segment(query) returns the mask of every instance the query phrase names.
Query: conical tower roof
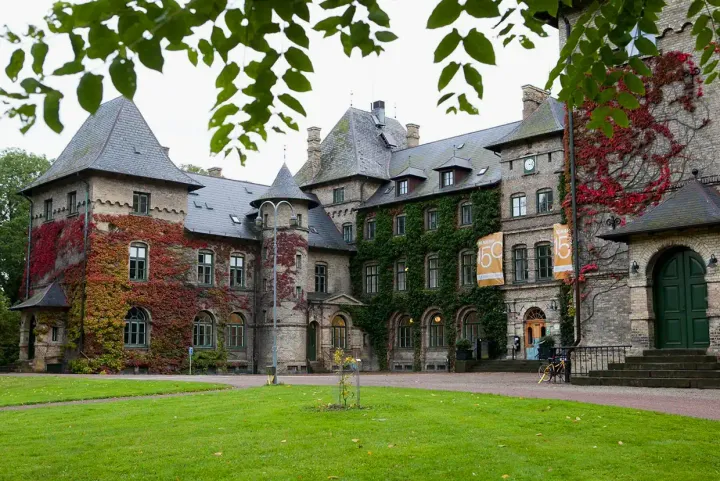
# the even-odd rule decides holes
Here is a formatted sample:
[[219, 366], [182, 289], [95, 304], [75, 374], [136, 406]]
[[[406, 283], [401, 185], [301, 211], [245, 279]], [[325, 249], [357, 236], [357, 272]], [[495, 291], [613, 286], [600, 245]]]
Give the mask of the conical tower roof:
[[309, 208], [313, 208], [319, 204], [316, 200], [302, 191], [293, 177], [285, 163], [284, 163], [277, 175], [271, 187], [261, 196], [250, 202], [251, 207], [259, 207], [265, 200], [286, 200], [290, 201], [295, 200], [304, 201], [309, 203]]

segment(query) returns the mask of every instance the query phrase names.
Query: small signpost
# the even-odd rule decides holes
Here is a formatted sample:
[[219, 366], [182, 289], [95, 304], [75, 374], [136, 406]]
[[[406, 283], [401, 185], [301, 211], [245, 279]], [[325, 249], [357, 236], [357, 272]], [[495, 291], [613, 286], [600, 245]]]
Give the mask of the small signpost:
[[189, 356], [189, 374], [192, 375], [192, 358], [194, 350], [192, 346], [188, 348]]

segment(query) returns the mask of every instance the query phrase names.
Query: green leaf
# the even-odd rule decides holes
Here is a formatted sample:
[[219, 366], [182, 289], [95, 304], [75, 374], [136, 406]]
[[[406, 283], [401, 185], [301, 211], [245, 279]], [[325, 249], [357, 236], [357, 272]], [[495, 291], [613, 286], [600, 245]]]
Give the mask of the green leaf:
[[198, 43], [198, 48], [203, 56], [203, 62], [208, 66], [212, 66], [214, 59], [214, 49], [211, 44], [207, 40], [203, 38]]
[[640, 105], [638, 99], [633, 95], [627, 92], [620, 92], [617, 99], [619, 104], [624, 108], [632, 110], [638, 108]]
[[299, 130], [298, 124], [294, 122], [291, 117], [287, 116], [282, 113], [278, 113], [278, 115], [287, 126], [291, 129], [297, 131]]
[[151, 39], [144, 39], [137, 44], [136, 49], [138, 53], [139, 59], [147, 68], [162, 72], [164, 60], [160, 43], [156, 37]]
[[473, 106], [467, 99], [465, 94], [461, 94], [458, 98], [459, 105], [459, 109], [466, 112], [471, 115], [476, 115], [479, 113], [476, 107]]
[[467, 84], [474, 88], [479, 98], [482, 99], [483, 97], [483, 86], [482, 77], [480, 73], [470, 64], [464, 64], [463, 66], [464, 76]]
[[226, 145], [230, 142], [229, 134], [234, 130], [235, 126], [234, 124], [224, 124], [216, 130], [211, 139], [210, 146], [212, 153], [217, 153], [221, 152]]
[[701, 14], [694, 22], [693, 27], [691, 31], [692, 35], [696, 35], [707, 26], [708, 22], [710, 21], [710, 17], [705, 14]]
[[233, 83], [237, 77], [240, 71], [239, 66], [235, 62], [231, 62], [226, 64], [216, 79], [216, 88], [225, 88]]
[[638, 75], [646, 76], [650, 76], [652, 73], [651, 69], [638, 57], [633, 57], [629, 59], [629, 64]]
[[43, 68], [44, 64], [49, 48], [47, 44], [43, 42], [38, 42], [33, 45], [31, 49], [31, 53], [33, 58], [32, 68], [35, 73], [39, 75], [43, 74]]
[[282, 94], [278, 96], [278, 100], [279, 100], [288, 107], [304, 116], [307, 116], [306, 112], [301, 103], [289, 94]]
[[95, 113], [101, 104], [103, 96], [103, 76], [90, 73], [84, 74], [79, 83], [77, 89], [77, 94], [79, 103], [82, 108], [91, 114]]
[[64, 96], [58, 91], [53, 90], [46, 93], [43, 106], [43, 118], [48, 127], [57, 133], [61, 133], [64, 127], [60, 120], [59, 115], [60, 100]]
[[703, 70], [703, 74], [707, 76], [710, 72], [714, 71], [720, 61], [717, 59], [709, 63]]
[[705, 80], [705, 84], [710, 84], [717, 78], [718, 74], [717, 70], [716, 72], [711, 73]]
[[274, 131], [280, 134], [286, 134], [286, 132], [279, 128], [280, 127], [274, 126], [272, 127], [273, 131]]
[[451, 106], [446, 110], [446, 114], [453, 113], [453, 114], [457, 114], [457, 108], [455, 106]]
[[374, 34], [378, 41], [383, 42], [391, 42], [399, 38], [395, 35], [393, 32], [387, 31], [378, 31]]
[[600, 62], [597, 62], [592, 65], [591, 72], [592, 76], [596, 81], [601, 82], [605, 80], [607, 72], [604, 64]]
[[458, 0], [441, 0], [439, 4], [436, 6], [428, 20], [426, 28], [433, 29], [440, 28], [451, 24], [456, 21], [462, 12], [464, 8], [459, 4]]
[[382, 27], [386, 28], [390, 28], [390, 21], [389, 17], [385, 11], [384, 11], [375, 3], [373, 6], [368, 8], [369, 11], [368, 18], [370, 21]]
[[479, 62], [490, 65], [495, 65], [495, 56], [493, 47], [490, 41], [485, 36], [485, 35], [473, 28], [463, 40], [463, 43], [465, 50], [471, 57]]
[[302, 51], [295, 47], [290, 47], [285, 53], [284, 55], [290, 66], [298, 70], [306, 72], [313, 72], [313, 66], [311, 61], [307, 55]]
[[452, 54], [459, 44], [462, 38], [457, 29], [453, 29], [450, 33], [446, 35], [437, 47], [434, 53], [434, 62], [439, 63], [451, 54]]
[[16, 49], [11, 56], [10, 61], [7, 66], [5, 70], [7, 75], [13, 82], [17, 81], [18, 75], [22, 69], [24, 65], [25, 59], [25, 54], [24, 50], [20, 49]]
[[656, 46], [652, 41], [645, 37], [640, 37], [635, 40], [634, 45], [637, 49], [640, 54], [648, 56], [654, 56], [659, 54], [658, 50]]
[[221, 126], [223, 124], [224, 124], [227, 117], [238, 113], [240, 109], [237, 105], [230, 103], [231, 104], [226, 104], [217, 109], [213, 114], [209, 122], [208, 126], [210, 129]]
[[654, 35], [659, 35], [659, 32], [655, 22], [645, 17], [639, 20], [638, 26], [640, 31]]
[[306, 33], [303, 27], [295, 23], [291, 23], [284, 30], [285, 34], [290, 41], [304, 48], [309, 48], [310, 43]]
[[238, 88], [234, 84], [230, 84], [219, 92], [217, 96], [215, 105], [212, 107], [215, 108], [232, 97], [238, 92]]
[[529, 50], [535, 48], [535, 45], [528, 37], [524, 35], [520, 35], [520, 43], [522, 47]]
[[713, 35], [713, 31], [709, 28], [705, 28], [697, 35], [695, 49], [697, 50], [701, 50], [707, 46], [712, 39]]
[[636, 94], [641, 95], [645, 95], [645, 88], [644, 84], [641, 79], [634, 74], [630, 72], [625, 72], [623, 79], [626, 85], [630, 91]]
[[79, 73], [84, 71], [84, 67], [81, 61], [71, 61], [73, 62], [68, 62], [61, 67], [55, 70], [52, 74], [54, 76], [61, 76], [74, 74]]
[[461, 64], [455, 62], [451, 62], [443, 69], [439, 78], [438, 85], [438, 91], [442, 91], [449, 83], [453, 78], [459, 69]]
[[465, 11], [470, 15], [476, 18], [494, 18], [500, 16], [499, 7], [500, 1], [486, 0], [466, 0], [465, 7]]
[[456, 94], [454, 93], [447, 93], [440, 98], [437, 104], [437, 106], [441, 105], [443, 103]]
[[702, 0], [694, 0], [690, 5], [687, 12], [687, 18], [692, 18], [700, 12], [704, 6], [704, 1]]
[[625, 111], [618, 108], [614, 108], [610, 110], [610, 115], [618, 126], [625, 128], [629, 127], [629, 119]]
[[88, 36], [88, 41], [89, 45], [87, 49], [87, 54], [89, 58], [96, 59], [107, 59], [107, 57], [118, 49], [118, 35], [103, 24], [96, 24], [91, 26]]
[[132, 99], [133, 98], [137, 88], [137, 78], [133, 61], [119, 56], [116, 56], [110, 66], [109, 71], [113, 84], [118, 91], [128, 99]]
[[703, 52], [700, 63], [701, 65], [705, 65], [710, 59], [712, 56], [714, 52], [714, 48], [708, 47], [706, 47]]
[[306, 92], [311, 90], [311, 84], [303, 74], [292, 69], [288, 69], [285, 73], [282, 78], [289, 88], [294, 91], [299, 92]]
[[187, 51], [188, 59], [191, 63], [193, 66], [197, 66], [198, 62], [198, 51], [192, 48], [188, 48]]

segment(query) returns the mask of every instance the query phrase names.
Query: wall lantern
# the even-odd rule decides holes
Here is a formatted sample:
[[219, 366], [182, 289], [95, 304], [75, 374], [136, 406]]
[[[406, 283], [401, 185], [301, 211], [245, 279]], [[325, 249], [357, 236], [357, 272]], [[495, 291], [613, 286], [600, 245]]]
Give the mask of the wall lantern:
[[633, 274], [637, 274], [639, 270], [639, 266], [637, 262], [635, 261], [634, 260], [631, 267], [631, 271]]
[[263, 226], [263, 221], [260, 215], [258, 214], [257, 218], [256, 216], [255, 224], [258, 228], [262, 228]]
[[436, 323], [440, 323], [442, 320], [440, 316], [438, 315], [437, 314], [434, 318], [434, 322]]
[[553, 298], [550, 302], [550, 309], [554, 311], [557, 311], [558, 309], [558, 305], [556, 300], [554, 299]]
[[707, 265], [709, 267], [716, 267], [718, 263], [718, 260], [714, 254], [711, 254], [710, 258]]

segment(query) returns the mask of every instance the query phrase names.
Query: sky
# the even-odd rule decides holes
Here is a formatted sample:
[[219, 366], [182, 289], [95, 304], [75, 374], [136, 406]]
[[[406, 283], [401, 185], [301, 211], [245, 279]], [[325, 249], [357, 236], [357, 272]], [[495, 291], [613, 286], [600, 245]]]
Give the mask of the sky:
[[[402, 124], [413, 123], [420, 125], [420, 142], [424, 143], [518, 120], [522, 114], [521, 87], [527, 84], [543, 87], [558, 56], [558, 38], [556, 29], [546, 27], [548, 38], [533, 37], [536, 49], [526, 51], [515, 42], [504, 49], [490, 28], [492, 24], [463, 14], [457, 26], [463, 36], [473, 26], [488, 34], [495, 45], [497, 65], [479, 68], [484, 78], [485, 100], [475, 102], [481, 111], [479, 116], [445, 114], [446, 105], [438, 107], [437, 79], [444, 64], [433, 64], [433, 52], [448, 30], [427, 30], [424, 25], [438, 0], [382, 0], [380, 4], [390, 16], [392, 30], [400, 39], [385, 45], [386, 51], [379, 55], [362, 58], [357, 48], [350, 59], [344, 54], [338, 37], [323, 39], [317, 32], [310, 32], [311, 48], [310, 56], [316, 72], [308, 75], [314, 91], [296, 95], [307, 111], [308, 117], [294, 116], [299, 125], [299, 132], [291, 131], [286, 135], [271, 132], [266, 143], [258, 142], [260, 152], [249, 152], [245, 166], [241, 165], [237, 157], [211, 156], [209, 148], [210, 133], [207, 126], [216, 97], [215, 78], [222, 66], [218, 58], [210, 69], [201, 62], [197, 68], [189, 63], [184, 53], [168, 52], [163, 73], [147, 70], [137, 62], [138, 90], [134, 100], [162, 145], [170, 148], [170, 157], [177, 165], [190, 163], [204, 167], [221, 166], [225, 177], [267, 184], [271, 183], [284, 160], [293, 173], [297, 172], [307, 158], [307, 128], [318, 125], [323, 139], [350, 106], [368, 110], [373, 100], [385, 100], [387, 115], [398, 119]], [[19, 132], [19, 122], [0, 117], [0, 149], [16, 147], [54, 159], [58, 156], [88, 115], [78, 104], [75, 93], [78, 77], [53, 79], [47, 83], [66, 94], [61, 109], [61, 120], [65, 126], [61, 134], [53, 133], [39, 117], [35, 126], [24, 135]], [[52, 4], [52, 0], [0, 0], [1, 24], [18, 31], [25, 30], [28, 24], [39, 25]], [[57, 67], [68, 60], [71, 53], [64, 37], [52, 37], [47, 40], [51, 48], [45, 69]], [[15, 46], [0, 40], [0, 65], [4, 69]], [[446, 92], [472, 91], [465, 83], [460, 71]], [[104, 102], [115, 98], [118, 94], [107, 79], [104, 88]], [[251, 60], [239, 47], [230, 58], [240, 64]], [[468, 61], [461, 47], [447, 60]], [[311, 10], [314, 22], [328, 14], [317, 10]], [[12, 88], [4, 74], [0, 78], [0, 87]], [[103, 65], [93, 65], [94, 73], [105, 73]], [[289, 46], [277, 42], [273, 47], [285, 49]]]

